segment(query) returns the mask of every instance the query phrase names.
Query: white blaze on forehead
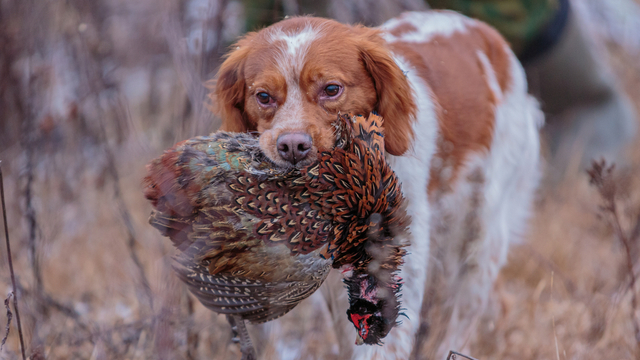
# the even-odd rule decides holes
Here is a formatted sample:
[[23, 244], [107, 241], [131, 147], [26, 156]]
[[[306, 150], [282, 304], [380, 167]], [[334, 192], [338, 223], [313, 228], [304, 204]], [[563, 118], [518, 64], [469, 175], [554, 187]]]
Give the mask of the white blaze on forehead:
[[[388, 21], [378, 28], [384, 31], [383, 36], [386, 41], [391, 42], [401, 41], [404, 42], [426, 42], [435, 36], [450, 36], [457, 32], [466, 32], [469, 27], [474, 25], [476, 21], [451, 11], [435, 11], [431, 12], [409, 12]], [[405, 32], [398, 36], [393, 35], [389, 32], [395, 28], [407, 24], [412, 26], [417, 30]]]
[[281, 29], [277, 28], [270, 33], [268, 38], [270, 42], [282, 44], [273, 44], [279, 48], [280, 52], [276, 57], [276, 61], [282, 73], [287, 80], [287, 85], [290, 85], [290, 80], [297, 83], [307, 54], [311, 45], [320, 35], [319, 29], [314, 29], [309, 23], [303, 27], [289, 32], [286, 32]]
[[285, 130], [289, 132], [305, 132], [304, 124], [301, 120], [307, 115], [304, 111], [303, 104], [304, 101], [303, 96], [298, 84], [291, 84], [287, 81], [288, 88], [286, 100], [278, 110], [275, 116], [272, 127], [273, 130]]
[[294, 55], [300, 52], [297, 50], [307, 50], [310, 43], [316, 38], [318, 34], [311, 26], [307, 25], [302, 30], [289, 33], [284, 32], [282, 29], [278, 29], [273, 32], [270, 37], [271, 41], [283, 40], [287, 46], [286, 50], [289, 55]]
[[274, 122], [274, 129], [279, 128], [294, 130], [300, 125], [300, 119], [305, 116], [302, 106], [304, 100], [304, 96], [300, 87], [299, 81], [304, 64], [309, 50], [313, 42], [321, 36], [321, 28], [313, 28], [309, 23], [303, 27], [288, 32], [275, 28], [269, 35], [268, 40], [273, 43], [280, 50], [275, 59], [281, 73], [286, 78], [287, 92], [287, 97], [282, 105], [279, 109], [276, 116], [279, 120]]

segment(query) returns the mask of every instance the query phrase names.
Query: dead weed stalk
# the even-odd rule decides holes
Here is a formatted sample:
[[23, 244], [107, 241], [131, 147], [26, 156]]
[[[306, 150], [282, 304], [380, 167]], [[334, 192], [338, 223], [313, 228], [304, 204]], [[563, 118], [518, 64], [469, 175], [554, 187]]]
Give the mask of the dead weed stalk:
[[[13, 303], [15, 312], [21, 350], [22, 360], [26, 359], [24, 342], [19, 313], [18, 308], [17, 293], [15, 276], [12, 259], [9, 237], [4, 190], [3, 176], [1, 166], [0, 168], [0, 199], [2, 207], [4, 229], [5, 231], [5, 236], [7, 251], [8, 262], [12, 284]], [[7, 328], [7, 336], [8, 334], [8, 326], [11, 320], [9, 317]], [[8, 312], [8, 318], [10, 312], [7, 306]]]
[[600, 207], [601, 211], [606, 215], [617, 237], [621, 242], [623, 246], [626, 259], [626, 270], [630, 280], [628, 289], [631, 293], [631, 304], [632, 310], [631, 319], [634, 330], [634, 335], [636, 342], [636, 359], [640, 359], [640, 323], [636, 315], [638, 307], [638, 301], [636, 291], [636, 275], [634, 271], [634, 261], [632, 255], [632, 241], [638, 238], [636, 233], [640, 227], [640, 218], [631, 231], [625, 232], [621, 224], [619, 211], [616, 202], [617, 184], [613, 172], [615, 168], [615, 164], [608, 165], [603, 158], [601, 161], [593, 161], [591, 168], [587, 172], [590, 178], [590, 184], [596, 187], [604, 203]]
[[12, 293], [9, 293], [9, 294], [5, 300], [4, 299], [4, 303], [7, 313], [7, 323], [5, 329], [5, 334], [0, 343], [0, 352], [3, 349], [7, 339], [10, 333], [10, 327], [13, 316], [13, 313], [11, 312], [10, 305], [10, 300], [12, 296]]
[[[118, 127], [118, 134], [123, 133], [121, 128], [129, 119], [126, 105], [121, 101], [118, 87], [106, 80], [99, 65], [100, 60], [93, 57], [86, 39], [80, 36], [76, 45], [76, 60], [79, 67], [80, 78], [89, 90], [89, 95], [97, 103], [98, 118], [98, 135], [103, 145], [104, 154], [106, 159], [106, 170], [113, 183], [114, 199], [121, 219], [124, 224], [127, 236], [126, 244], [132, 261], [137, 271], [148, 310], [153, 308], [153, 297], [149, 280], [146, 271], [138, 254], [138, 241], [134, 224], [131, 213], [125, 201], [120, 183], [120, 176], [118, 171], [116, 158], [113, 147], [109, 143], [109, 137], [106, 124], [107, 110], [113, 110], [115, 123]], [[100, 97], [109, 92], [114, 92], [113, 100], [109, 101], [105, 109], [101, 104]]]

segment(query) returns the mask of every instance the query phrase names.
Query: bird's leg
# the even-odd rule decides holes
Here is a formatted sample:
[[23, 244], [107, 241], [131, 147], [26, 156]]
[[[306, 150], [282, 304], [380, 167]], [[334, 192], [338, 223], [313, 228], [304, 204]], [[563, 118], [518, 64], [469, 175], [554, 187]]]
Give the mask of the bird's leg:
[[241, 360], [257, 360], [257, 356], [253, 347], [252, 342], [244, 321], [241, 316], [235, 315], [227, 315], [227, 319], [231, 326], [233, 334], [232, 340], [235, 342], [239, 342], [242, 355]]

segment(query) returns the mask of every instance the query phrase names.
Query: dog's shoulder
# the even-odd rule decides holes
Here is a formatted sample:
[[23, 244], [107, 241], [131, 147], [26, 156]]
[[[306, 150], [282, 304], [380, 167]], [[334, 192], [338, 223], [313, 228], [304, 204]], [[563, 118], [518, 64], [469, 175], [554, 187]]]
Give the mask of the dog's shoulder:
[[[526, 93], [526, 88], [517, 85], [521, 82], [521, 67], [504, 39], [495, 29], [484, 23], [451, 11], [407, 12], [380, 27], [387, 45], [405, 72], [416, 76], [408, 76], [416, 96], [422, 97], [415, 102], [432, 102], [432, 113], [417, 116], [434, 116], [436, 121], [417, 121], [418, 124], [437, 124], [437, 140], [435, 157], [442, 166], [446, 166], [453, 171], [448, 183], [455, 180], [458, 170], [473, 154], [490, 151], [494, 138], [496, 115], [506, 96], [514, 91]], [[430, 191], [444, 186], [434, 172], [438, 171], [439, 167], [433, 167], [431, 173]]]

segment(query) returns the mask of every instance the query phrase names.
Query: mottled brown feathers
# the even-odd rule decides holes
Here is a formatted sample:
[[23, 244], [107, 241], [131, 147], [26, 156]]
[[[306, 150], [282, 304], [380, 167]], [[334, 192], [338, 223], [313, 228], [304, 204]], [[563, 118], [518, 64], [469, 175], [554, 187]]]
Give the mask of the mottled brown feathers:
[[[333, 150], [320, 153], [315, 163], [301, 169], [277, 167], [260, 151], [257, 139], [246, 134], [218, 133], [181, 142], [148, 165], [148, 174], [144, 181], [145, 195], [155, 207], [149, 222], [171, 239], [181, 252], [177, 257], [176, 271], [205, 306], [217, 312], [241, 314], [251, 321], [266, 321], [285, 313], [319, 287], [331, 268], [351, 263], [358, 271], [365, 272], [374, 255], [382, 268], [390, 272], [397, 271], [405, 251], [392, 238], [408, 224], [402, 204], [402, 195], [397, 178], [384, 159], [384, 145], [380, 117], [372, 114], [369, 118], [342, 116], [336, 123], [336, 145]], [[273, 299], [281, 299], [281, 306], [273, 308]], [[371, 249], [373, 244], [377, 245], [375, 255]], [[239, 290], [227, 290], [231, 286]]]

